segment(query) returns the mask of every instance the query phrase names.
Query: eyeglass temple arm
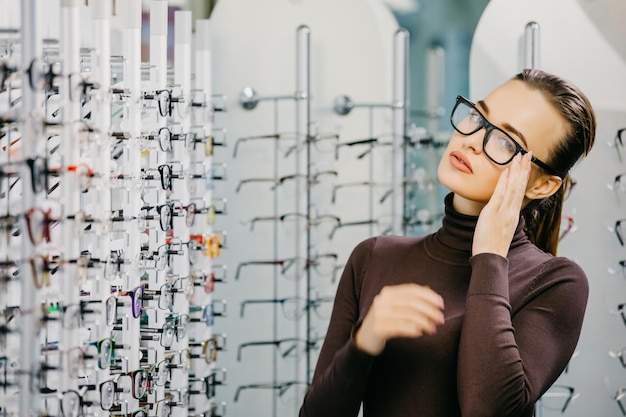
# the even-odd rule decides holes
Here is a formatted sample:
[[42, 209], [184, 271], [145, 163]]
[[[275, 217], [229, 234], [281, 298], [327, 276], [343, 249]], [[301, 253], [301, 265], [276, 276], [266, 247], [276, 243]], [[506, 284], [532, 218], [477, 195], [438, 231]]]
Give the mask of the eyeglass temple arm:
[[254, 261], [242, 262], [238, 264], [237, 270], [235, 274], [235, 280], [238, 280], [239, 278], [240, 271], [243, 266], [256, 265], [282, 265], [286, 262], [283, 260], [269, 260], [267, 261]]
[[244, 179], [240, 181], [235, 190], [236, 193], [238, 193], [243, 185], [247, 183], [258, 182], [271, 182], [275, 184], [277, 184], [277, 180], [273, 178], [252, 178], [248, 179]]
[[277, 348], [281, 341], [279, 340], [269, 340], [267, 341], [256, 341], [243, 343], [238, 346], [237, 357], [237, 359], [238, 363], [241, 359], [242, 354], [242, 350], [247, 347], [260, 346], [271, 345], [275, 345]]
[[243, 317], [244, 315], [245, 306], [249, 304], [271, 303], [280, 303], [285, 301], [285, 299], [248, 299], [250, 300], [245, 300], [241, 302], [240, 309], [240, 317]]
[[358, 181], [360, 182], [356, 182], [341, 184], [334, 185], [333, 188], [331, 200], [332, 203], [335, 203], [337, 191], [342, 188], [357, 186], [372, 186], [376, 185], [376, 183], [372, 181]]
[[280, 138], [280, 134], [268, 134], [266, 135], [260, 135], [254, 136], [240, 137], [235, 143], [232, 158], [236, 158], [239, 145], [241, 142], [245, 142], [250, 140], [267, 139], [278, 139]]
[[338, 159], [339, 152], [339, 148], [341, 147], [348, 146], [360, 145], [376, 143], [379, 139], [375, 137], [372, 137], [368, 138], [360, 139], [348, 142], [340, 143], [338, 143], [335, 147], [335, 159]]
[[340, 223], [333, 227], [328, 239], [332, 240], [336, 231], [340, 228], [351, 226], [369, 225], [373, 225], [378, 224], [378, 220], [373, 219], [367, 220], [351, 222]]

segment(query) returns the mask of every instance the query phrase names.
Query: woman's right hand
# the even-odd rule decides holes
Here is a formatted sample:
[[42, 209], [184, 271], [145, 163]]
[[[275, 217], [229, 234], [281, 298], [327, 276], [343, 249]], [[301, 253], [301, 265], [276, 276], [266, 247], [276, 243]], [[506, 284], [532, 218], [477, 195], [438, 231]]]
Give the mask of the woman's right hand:
[[435, 333], [438, 325], [444, 324], [444, 316], [443, 312], [444, 306], [443, 298], [429, 287], [409, 283], [383, 287], [379, 294], [374, 297], [372, 304], [360, 327], [355, 334], [355, 342], [358, 349], [375, 356], [383, 351], [388, 340], [394, 338], [417, 338], [427, 334], [431, 335]]

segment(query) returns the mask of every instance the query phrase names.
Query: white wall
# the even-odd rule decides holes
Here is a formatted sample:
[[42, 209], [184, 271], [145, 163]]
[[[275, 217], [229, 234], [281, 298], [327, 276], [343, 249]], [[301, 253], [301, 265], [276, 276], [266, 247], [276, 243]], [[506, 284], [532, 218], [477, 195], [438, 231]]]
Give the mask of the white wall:
[[[621, 415], [618, 405], [612, 398], [618, 389], [626, 386], [626, 375], [618, 360], [609, 356], [608, 352], [622, 349], [626, 340], [626, 328], [615, 311], [619, 303], [626, 302], [626, 284], [619, 270], [618, 260], [624, 259], [625, 253], [612, 230], [616, 220], [626, 216], [626, 204], [622, 195], [621, 201], [607, 186], [617, 174], [626, 170], [626, 166], [619, 162], [613, 143], [616, 130], [626, 126], [626, 34], [623, 22], [626, 17], [625, 3], [612, 0], [593, 1], [557, 0], [493, 0], [484, 11], [474, 36], [470, 60], [470, 94], [473, 99], [484, 97], [490, 90], [516, 73], [523, 67], [523, 37], [525, 25], [533, 20], [541, 27], [540, 68], [559, 74], [573, 81], [587, 94], [597, 113], [598, 127], [595, 146], [589, 156], [571, 172], [578, 183], [564, 209], [564, 215], [574, 216], [576, 230], [562, 241], [559, 254], [575, 259], [587, 273], [590, 283], [590, 296], [577, 355], [572, 361], [568, 372], [556, 383], [573, 386], [579, 395], [564, 414], [570, 416], [602, 416]], [[557, 411], [543, 410], [543, 416], [562, 415]]]
[[[623, 51], [613, 47], [613, 43], [626, 44], [626, 29], [623, 23], [626, 13], [622, 2], [606, 0], [592, 2], [572, 0], [542, 0], [514, 1], [493, 0], [489, 3], [480, 20], [473, 39], [470, 57], [470, 91], [472, 97], [481, 97], [487, 94], [491, 89], [523, 68], [522, 52], [519, 47], [522, 40], [526, 23], [534, 21], [541, 26], [541, 68], [561, 75], [574, 81], [588, 96], [596, 109], [622, 110], [626, 108], [624, 97], [626, 90], [626, 56]], [[597, 3], [599, 8], [611, 8], [602, 27], [599, 22], [592, 20], [581, 3], [593, 9], [592, 3]], [[607, 40], [607, 32], [619, 38]]]

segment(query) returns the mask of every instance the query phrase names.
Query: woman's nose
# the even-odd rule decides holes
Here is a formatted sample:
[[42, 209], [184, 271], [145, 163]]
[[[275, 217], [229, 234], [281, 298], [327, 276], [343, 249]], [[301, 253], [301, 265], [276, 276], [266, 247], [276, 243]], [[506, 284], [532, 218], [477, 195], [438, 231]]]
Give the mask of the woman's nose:
[[482, 128], [470, 135], [463, 136], [463, 145], [464, 147], [472, 150], [473, 152], [478, 153], [482, 152], [483, 148], [483, 142], [485, 137], [486, 131], [485, 133], [485, 128]]

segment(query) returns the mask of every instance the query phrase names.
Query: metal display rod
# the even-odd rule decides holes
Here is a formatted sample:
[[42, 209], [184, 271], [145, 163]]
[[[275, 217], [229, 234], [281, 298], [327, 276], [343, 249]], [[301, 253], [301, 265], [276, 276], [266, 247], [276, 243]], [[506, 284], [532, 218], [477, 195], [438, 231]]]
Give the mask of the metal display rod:
[[531, 21], [525, 27], [525, 68], [540, 69], [540, 58], [539, 54], [540, 50], [540, 27], [537, 22]]
[[[300, 178], [310, 178], [311, 174], [310, 135], [311, 118], [310, 113], [310, 28], [302, 24], [297, 30], [296, 75], [296, 132], [298, 143], [298, 152], [296, 158], [296, 174], [303, 174]], [[306, 212], [308, 222], [311, 218], [311, 190], [305, 179], [296, 182], [296, 213]], [[305, 233], [300, 233], [301, 229], [297, 228], [296, 239], [296, 256], [311, 260], [311, 234], [307, 225]], [[302, 273], [306, 273], [306, 283], [302, 284], [302, 280], [298, 279], [296, 291], [298, 297], [303, 297], [308, 301], [312, 298], [310, 293], [311, 283], [311, 268], [306, 268]], [[311, 356], [310, 349], [306, 349], [306, 363], [302, 366], [296, 368], [295, 381], [306, 380], [311, 373]], [[306, 326], [301, 326], [298, 320], [296, 330], [298, 337], [310, 343], [311, 309], [306, 310]], [[297, 405], [298, 409], [303, 398], [298, 398]], [[302, 365], [302, 361], [297, 362]]]
[[392, 215], [391, 234], [403, 234], [403, 221], [405, 217], [404, 198], [404, 169], [405, 163], [404, 140], [406, 133], [406, 123], [408, 104], [407, 96], [408, 76], [408, 62], [409, 32], [403, 28], [395, 32], [394, 41], [393, 95], [392, 118], [392, 193], [391, 197]]
[[245, 87], [240, 94], [240, 98], [239, 101], [242, 107], [247, 110], [254, 110], [260, 101], [264, 101], [289, 100], [287, 99], [296, 100], [301, 97], [297, 93], [293, 95], [262, 96], [259, 96], [257, 92], [253, 88], [249, 87]]

